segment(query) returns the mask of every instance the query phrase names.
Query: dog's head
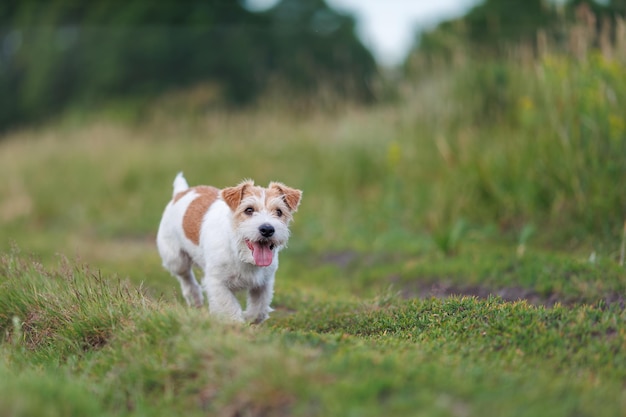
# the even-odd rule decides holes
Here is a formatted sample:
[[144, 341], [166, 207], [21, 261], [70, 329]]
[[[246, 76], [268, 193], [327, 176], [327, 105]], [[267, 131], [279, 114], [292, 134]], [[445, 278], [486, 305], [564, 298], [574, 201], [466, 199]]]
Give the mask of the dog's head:
[[286, 245], [289, 237], [289, 231], [288, 226], [301, 201], [302, 191], [294, 189], [277, 182], [271, 182], [267, 188], [254, 185], [253, 181], [247, 180], [234, 187], [225, 188], [220, 193], [221, 198], [230, 208], [233, 212], [233, 225], [235, 233], [239, 241], [242, 260], [263, 267], [271, 265], [275, 259], [275, 254]]

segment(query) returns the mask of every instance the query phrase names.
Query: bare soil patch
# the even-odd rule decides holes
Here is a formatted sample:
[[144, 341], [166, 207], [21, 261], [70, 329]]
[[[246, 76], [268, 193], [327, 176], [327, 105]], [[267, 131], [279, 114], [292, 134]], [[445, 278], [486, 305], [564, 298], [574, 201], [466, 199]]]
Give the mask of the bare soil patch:
[[445, 280], [429, 280], [417, 279], [410, 281], [401, 281], [397, 276], [390, 279], [392, 284], [398, 288], [401, 297], [405, 299], [418, 298], [422, 299], [434, 297], [439, 299], [457, 295], [464, 296], [471, 296], [485, 299], [491, 296], [498, 297], [507, 302], [526, 301], [530, 304], [537, 306], [553, 307], [557, 303], [562, 305], [569, 306], [584, 304], [603, 304], [607, 306], [617, 304], [622, 308], [626, 305], [624, 295], [616, 293], [609, 293], [597, 299], [591, 299], [587, 297], [571, 295], [567, 296], [556, 293], [542, 294], [534, 290], [517, 286], [512, 286], [495, 288], [484, 285], [465, 285], [453, 283]]
[[[492, 286], [487, 283], [475, 284], [464, 284], [460, 278], [456, 278], [432, 276], [417, 276], [411, 279], [394, 274], [386, 278], [403, 299], [409, 299], [444, 298], [454, 296], [471, 296], [484, 299], [494, 296], [498, 297], [507, 302], [527, 301], [530, 305], [552, 307], [556, 304], [571, 306], [586, 304], [610, 306], [616, 304], [623, 308], [626, 304], [626, 294], [615, 292], [608, 292], [599, 296], [593, 296], [586, 294], [565, 294], [556, 292], [544, 293], [532, 289], [514, 285], [510, 286]], [[374, 262], [380, 262], [381, 257], [371, 256], [350, 250], [323, 253], [318, 260], [326, 264], [332, 264], [342, 269], [347, 269], [360, 265], [368, 265]], [[386, 257], [394, 261], [398, 261], [398, 257], [393, 254], [387, 254]]]

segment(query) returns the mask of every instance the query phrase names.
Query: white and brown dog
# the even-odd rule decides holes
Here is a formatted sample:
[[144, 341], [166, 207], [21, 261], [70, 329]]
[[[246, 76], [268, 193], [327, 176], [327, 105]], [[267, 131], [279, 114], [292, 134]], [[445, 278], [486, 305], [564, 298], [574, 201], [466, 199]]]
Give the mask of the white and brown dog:
[[[219, 189], [208, 186], [190, 187], [180, 172], [174, 182], [173, 198], [165, 208], [157, 236], [157, 245], [164, 267], [179, 280], [183, 295], [189, 305], [199, 307], [203, 304], [202, 290], [194, 276], [192, 266], [196, 263], [204, 272], [202, 284], [207, 293], [210, 312], [230, 320], [260, 323], [268, 318], [272, 298], [275, 275], [278, 265], [278, 252], [286, 245], [289, 235], [288, 226], [300, 203], [302, 192], [273, 181], [266, 189], [255, 185], [253, 181], [247, 180], [234, 187]], [[246, 309], [244, 313], [234, 293], [240, 290], [248, 290]]]

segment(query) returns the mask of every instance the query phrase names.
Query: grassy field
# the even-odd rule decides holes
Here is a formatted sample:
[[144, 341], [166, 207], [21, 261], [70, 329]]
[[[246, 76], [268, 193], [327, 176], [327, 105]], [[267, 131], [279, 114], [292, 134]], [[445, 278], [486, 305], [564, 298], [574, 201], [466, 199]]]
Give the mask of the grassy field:
[[[7, 134], [0, 141], [0, 332], [0, 417], [95, 415], [357, 416], [404, 415], [445, 416], [617, 416], [626, 408], [626, 272], [620, 260], [626, 198], [620, 187], [626, 177], [626, 128], [621, 111], [626, 103], [625, 60], [591, 53], [582, 60], [552, 55], [521, 65], [515, 62], [474, 64], [404, 85], [400, 101], [364, 108], [339, 102], [326, 109], [293, 110], [272, 102], [239, 113], [209, 107], [201, 90], [165, 98], [143, 113], [117, 106], [94, 115], [75, 112], [52, 124]], [[170, 196], [173, 178], [182, 169], [191, 184], [232, 185], [249, 176], [264, 185], [274, 179], [304, 190], [303, 202], [295, 218], [289, 247], [281, 256], [272, 317], [261, 326], [226, 326], [184, 305], [177, 283], [161, 268], [154, 241], [161, 213]]]

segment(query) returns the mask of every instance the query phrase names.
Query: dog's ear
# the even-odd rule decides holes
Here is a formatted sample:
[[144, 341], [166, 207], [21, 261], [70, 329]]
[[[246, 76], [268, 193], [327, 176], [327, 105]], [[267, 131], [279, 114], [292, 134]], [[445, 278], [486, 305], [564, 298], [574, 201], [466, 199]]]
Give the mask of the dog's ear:
[[296, 212], [302, 197], [302, 191], [287, 186], [279, 182], [270, 182], [268, 189], [276, 189], [283, 197], [284, 201], [292, 212]]
[[234, 187], [228, 187], [221, 190], [220, 195], [223, 201], [229, 206], [232, 211], [236, 211], [236, 210], [240, 203], [243, 198], [246, 188], [254, 185], [254, 182], [250, 180], [247, 180]]

